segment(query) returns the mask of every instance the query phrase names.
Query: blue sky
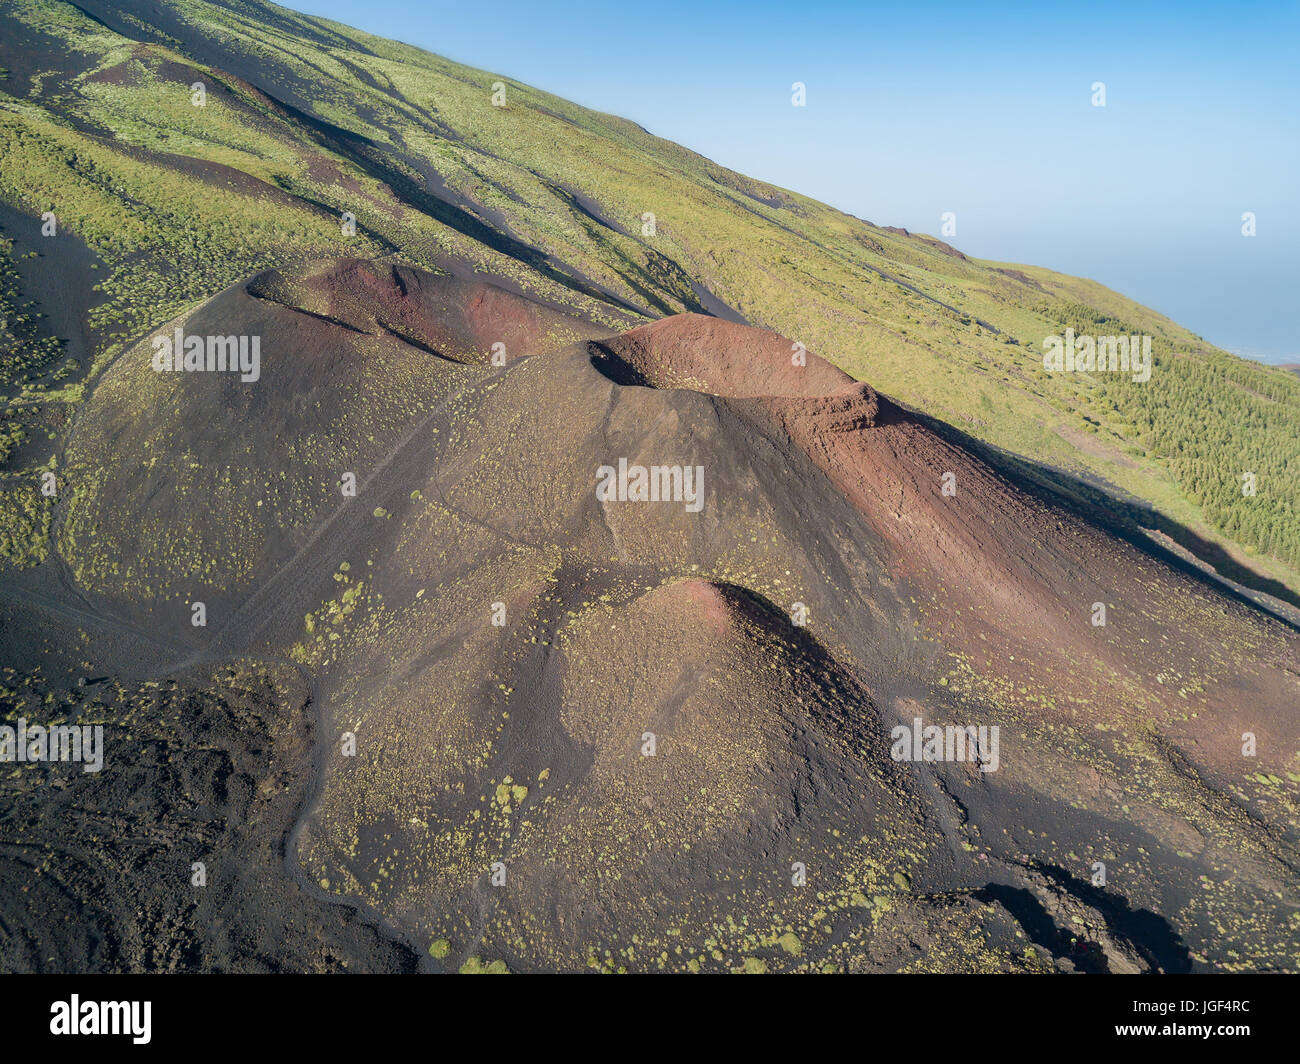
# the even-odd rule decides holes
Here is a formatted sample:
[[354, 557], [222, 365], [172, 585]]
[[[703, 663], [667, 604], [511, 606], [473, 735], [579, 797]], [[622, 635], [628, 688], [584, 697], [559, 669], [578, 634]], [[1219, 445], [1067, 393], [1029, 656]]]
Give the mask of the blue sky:
[[[291, 0], [290, 5], [531, 84], [596, 109], [621, 115], [736, 170], [801, 192], [871, 221], [939, 235], [943, 211], [958, 215], [954, 245], [973, 256], [1041, 265], [1095, 279], [1155, 308], [1226, 349], [1270, 361], [1300, 361], [1295, 308], [1300, 302], [1300, 3], [1060, 4], [765, 2], [742, 3], [669, 0], [546, 4], [531, 0], [365, 0]], [[790, 87], [797, 80], [807, 84], [807, 107], [791, 107]], [[1257, 236], [1242, 237], [1241, 215], [1256, 214]], [[1092, 106], [1092, 84], [1106, 83], [1106, 107]]]

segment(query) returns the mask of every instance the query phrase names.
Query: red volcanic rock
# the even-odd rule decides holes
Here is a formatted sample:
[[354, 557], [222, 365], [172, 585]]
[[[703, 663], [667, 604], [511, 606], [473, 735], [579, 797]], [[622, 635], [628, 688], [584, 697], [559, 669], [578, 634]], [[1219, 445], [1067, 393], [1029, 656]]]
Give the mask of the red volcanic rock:
[[600, 336], [604, 330], [579, 323], [575, 331], [574, 319], [537, 302], [481, 280], [470, 280], [358, 259], [340, 259], [294, 275], [273, 269], [253, 278], [245, 288], [249, 294], [366, 334], [389, 333], [407, 342], [451, 360], [468, 363], [489, 362], [495, 345], [504, 345], [500, 352], [505, 362], [571, 343], [577, 335]]
[[622, 383], [635, 383], [663, 389], [685, 388], [731, 398], [777, 397], [826, 397], [863, 387], [846, 373], [776, 333], [700, 314], [681, 314], [645, 325], [593, 345], [593, 360], [603, 372]]

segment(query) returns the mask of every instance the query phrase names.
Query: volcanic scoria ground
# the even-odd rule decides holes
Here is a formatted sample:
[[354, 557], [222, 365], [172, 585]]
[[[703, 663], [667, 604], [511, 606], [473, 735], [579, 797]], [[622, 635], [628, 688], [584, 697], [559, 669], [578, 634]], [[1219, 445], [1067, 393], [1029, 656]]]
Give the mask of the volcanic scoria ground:
[[[257, 276], [224, 292], [158, 334], [260, 336], [261, 375], [154, 371], [148, 340], [117, 359], [80, 412], [62, 458], [54, 556], [40, 568], [8, 576], [0, 611], [6, 717], [105, 725], [105, 769], [93, 775], [67, 764], [6, 766], [0, 784], [0, 966], [8, 970], [612, 970], [1082, 971], [1295, 970], [1300, 963], [1296, 632], [1176, 560], [1130, 541], [947, 427], [918, 416], [773, 332], [691, 313], [614, 334], [483, 280], [347, 259]], [[892, 729], [922, 724], [998, 728], [997, 762], [896, 760]], [[598, 496], [599, 469], [625, 465], [703, 470], [697, 505]]]

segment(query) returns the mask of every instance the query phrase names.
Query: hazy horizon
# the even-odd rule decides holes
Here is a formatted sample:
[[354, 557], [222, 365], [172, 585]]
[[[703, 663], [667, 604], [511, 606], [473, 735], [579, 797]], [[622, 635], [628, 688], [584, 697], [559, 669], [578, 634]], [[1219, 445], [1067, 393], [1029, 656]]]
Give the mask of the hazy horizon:
[[[673, 0], [625, 3], [615, 23], [589, 0], [550, 10], [507, 0], [493, 6], [492, 33], [460, 16], [461, 8], [434, 3], [416, 10], [400, 0], [299, 0], [287, 6], [413, 45], [627, 119], [737, 171], [815, 198], [861, 218], [941, 237], [972, 257], [1041, 266], [1093, 280], [1152, 307], [1225, 350], [1271, 363], [1300, 362], [1289, 309], [1300, 275], [1293, 247], [1300, 237], [1293, 196], [1297, 157], [1296, 7], [1189, 5], [1136, 14], [1108, 2], [1090, 8], [1086, 17], [1025, 7], [974, 13], [943, 2], [878, 13], [826, 1], [799, 6], [719, 3], [702, 10]], [[791, 105], [791, 85], [805, 83], [807, 106]], [[1241, 215], [1256, 215], [1257, 236], [1243, 237]], [[1093, 82], [1106, 85], [1106, 107], [1092, 106]], [[943, 212], [956, 213], [956, 235], [941, 233]]]

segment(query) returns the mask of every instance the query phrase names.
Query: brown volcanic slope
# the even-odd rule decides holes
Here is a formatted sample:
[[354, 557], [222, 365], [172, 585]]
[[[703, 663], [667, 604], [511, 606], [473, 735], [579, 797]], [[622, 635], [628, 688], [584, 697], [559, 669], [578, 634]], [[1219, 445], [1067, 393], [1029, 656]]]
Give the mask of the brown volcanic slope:
[[[153, 641], [152, 674], [193, 677], [227, 659], [274, 672], [295, 664], [310, 685], [321, 749], [316, 790], [289, 841], [291, 869], [318, 902], [346, 901], [379, 915], [440, 968], [990, 970], [1296, 969], [1300, 964], [1296, 724], [1300, 641], [1294, 631], [1010, 478], [937, 427], [772, 333], [699, 315], [676, 316], [614, 336], [489, 285], [350, 261], [291, 275], [263, 274], [193, 311], [185, 332], [262, 335], [262, 378], [252, 385], [215, 374], [154, 374], [144, 343], [108, 370], [72, 435], [57, 521], [60, 556], [21, 589], [33, 611], [73, 608], [105, 629], [84, 652], [102, 672], [140, 665], [144, 651], [112, 643], [129, 630]], [[894, 761], [890, 730], [913, 721], [999, 727], [998, 767]], [[599, 500], [597, 469], [628, 464], [703, 467], [703, 504]], [[207, 628], [188, 626], [192, 601], [207, 603]], [[357, 497], [339, 492], [344, 472], [356, 474]], [[486, 359], [496, 341], [508, 346], [504, 366]]]

